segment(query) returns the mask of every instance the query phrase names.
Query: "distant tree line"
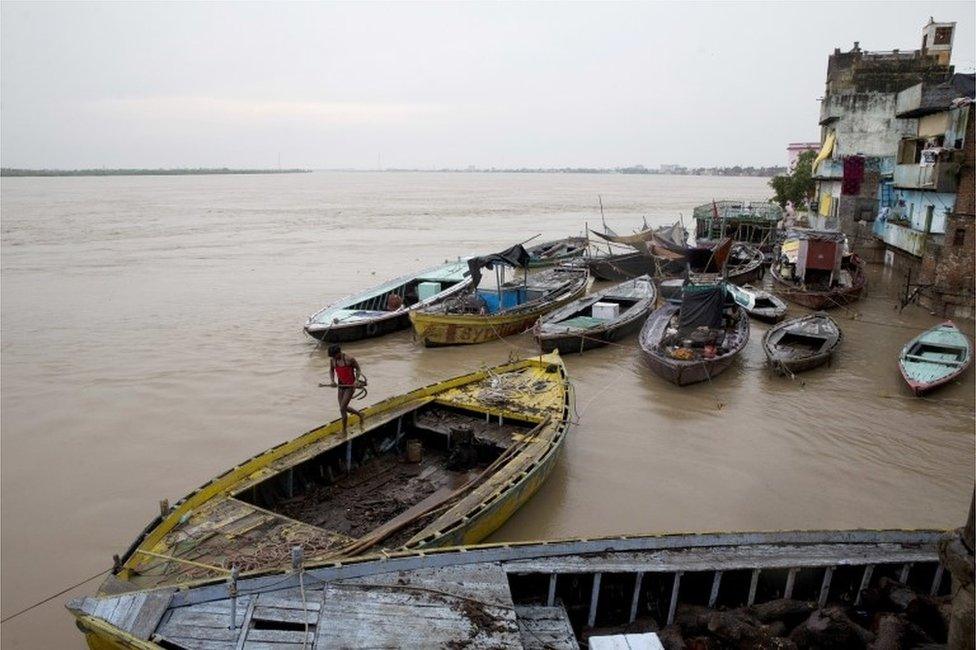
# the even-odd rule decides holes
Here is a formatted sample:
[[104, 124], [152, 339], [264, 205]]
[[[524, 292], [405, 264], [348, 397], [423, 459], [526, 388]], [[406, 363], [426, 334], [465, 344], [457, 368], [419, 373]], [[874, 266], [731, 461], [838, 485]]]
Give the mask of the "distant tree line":
[[419, 169], [405, 168], [390, 168], [382, 170], [389, 172], [417, 172], [428, 171], [459, 173], [558, 173], [581, 174], [598, 174], [695, 175], [772, 177], [787, 171], [785, 166], [768, 166], [764, 167], [744, 166], [720, 167], [669, 167], [665, 169], [645, 167], [641, 165], [634, 166], [607, 168], [575, 167], [551, 168], [478, 168], [474, 167], [462, 168]]
[[242, 169], [220, 168], [187, 168], [165, 169], [79, 169], [75, 170], [0, 168], [0, 177], [50, 177], [73, 176], [115, 176], [160, 175], [209, 175], [232, 174], [267, 174], [306, 173], [311, 170], [297, 168], [287, 169]]

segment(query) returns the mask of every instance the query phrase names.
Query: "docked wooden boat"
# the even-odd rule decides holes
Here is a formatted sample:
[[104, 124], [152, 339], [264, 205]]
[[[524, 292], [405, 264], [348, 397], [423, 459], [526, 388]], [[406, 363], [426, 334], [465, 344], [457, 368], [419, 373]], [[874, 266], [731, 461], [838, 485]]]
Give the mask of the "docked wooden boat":
[[584, 255], [588, 243], [586, 237], [570, 237], [552, 241], [532, 246], [526, 249], [530, 256], [529, 267], [534, 268], [552, 266], [560, 264]]
[[727, 281], [736, 284], [746, 284], [757, 280], [763, 275], [763, 253], [751, 245], [726, 239], [715, 244], [701, 245], [689, 247], [663, 247], [658, 240], [648, 245], [648, 256], [655, 277], [669, 279], [682, 278], [687, 275], [724, 273]]
[[723, 282], [707, 284], [688, 284], [684, 287], [680, 304], [667, 303], [650, 314], [640, 333], [639, 343], [645, 359], [652, 371], [675, 384], [684, 385], [710, 380], [729, 367], [748, 342], [750, 327], [748, 317], [739, 305], [731, 300]]
[[[520, 245], [494, 255], [472, 258], [468, 261], [473, 280], [471, 285], [451, 298], [432, 306], [411, 311], [410, 316], [416, 338], [429, 347], [482, 343], [529, 330], [539, 317], [581, 297], [587, 288], [588, 277], [585, 269], [567, 266], [531, 273], [525, 268], [526, 251]], [[496, 268], [496, 288], [486, 288], [481, 286], [481, 268]], [[524, 274], [506, 282], [503, 275], [504, 267], [522, 266]]]
[[653, 228], [648, 225], [645, 218], [643, 226], [640, 230], [628, 235], [620, 235], [614, 232], [604, 223], [604, 233], [590, 228], [593, 234], [609, 243], [627, 246], [643, 252], [645, 243], [651, 241], [656, 237], [663, 240], [677, 243], [684, 245], [688, 235], [679, 221], [670, 226], [665, 226]]
[[409, 311], [433, 305], [470, 286], [470, 280], [466, 259], [426, 269], [418, 273], [402, 276], [331, 304], [309, 317], [304, 327], [307, 334], [319, 340], [330, 342], [358, 340], [382, 335], [410, 327]]
[[291, 546], [301, 545], [308, 560], [323, 562], [381, 549], [417, 549], [477, 542], [493, 531], [536, 491], [549, 474], [566, 435], [569, 411], [565, 369], [557, 353], [515, 362], [450, 379], [363, 408], [366, 426], [354, 420], [346, 437], [338, 419], [274, 447], [231, 468], [180, 500], [172, 510], [166, 505], [120, 558], [100, 591], [115, 593], [218, 577], [233, 564], [243, 573], [287, 567]]
[[616, 243], [624, 243], [637, 250], [609, 250], [605, 253], [587, 256], [587, 264], [591, 275], [598, 280], [617, 282], [634, 278], [646, 274], [654, 275], [658, 271], [649, 253], [655, 246], [682, 250], [686, 245], [687, 234], [679, 221], [669, 226], [665, 226], [649, 230], [645, 228], [640, 238]]
[[846, 239], [843, 233], [831, 231], [818, 231], [803, 229], [795, 229], [788, 232], [777, 253], [771, 267], [775, 291], [788, 300], [815, 310], [822, 310], [845, 305], [860, 299], [867, 282], [863, 261], [855, 254], [847, 252]]
[[920, 396], [958, 378], [972, 364], [972, 350], [970, 342], [950, 320], [926, 331], [911, 341], [902, 348], [898, 363], [900, 372], [914, 395]]
[[540, 318], [533, 327], [533, 334], [543, 352], [558, 350], [562, 353], [579, 352], [601, 346], [620, 339], [639, 330], [656, 301], [656, 289], [650, 277], [645, 275], [599, 291], [572, 302], [567, 305]]
[[729, 290], [733, 295], [736, 301], [752, 318], [769, 323], [776, 323], [784, 318], [788, 310], [787, 304], [774, 294], [748, 284], [740, 287], [733, 284], [729, 286]]
[[828, 362], [839, 346], [842, 340], [842, 332], [836, 322], [822, 311], [804, 316], [787, 320], [770, 328], [763, 337], [762, 345], [769, 364], [776, 371], [785, 374], [793, 374], [814, 368]]
[[596, 280], [618, 282], [654, 272], [651, 261], [647, 254], [636, 251], [628, 251], [589, 256], [587, 260], [587, 267], [590, 273]]
[[760, 250], [766, 255], [771, 255], [782, 233], [778, 226], [784, 217], [783, 210], [775, 202], [755, 202], [732, 200], [712, 201], [712, 202], [698, 206], [692, 211], [696, 224], [696, 241], [702, 244], [719, 241], [728, 237], [734, 240], [747, 243]]
[[[514, 648], [644, 647], [625, 644], [620, 632], [658, 631], [684, 648], [683, 638], [695, 638], [708, 647], [749, 647], [762, 638], [762, 647], [798, 647], [791, 639], [807, 640], [802, 647], [828, 647], [827, 637], [815, 634], [840, 629], [864, 647], [871, 619], [902, 610], [911, 602], [937, 612], [954, 586], [937, 550], [943, 530], [837, 530], [637, 536], [500, 544], [412, 552], [408, 551], [319, 564], [296, 552], [296, 569], [242, 577], [227, 576], [178, 589], [171, 588], [73, 599], [66, 604], [91, 648], [205, 648], [212, 650], [247, 648], [355, 648], [359, 647]], [[932, 642], [946, 642], [945, 624], [937, 613], [931, 620], [916, 618]]]

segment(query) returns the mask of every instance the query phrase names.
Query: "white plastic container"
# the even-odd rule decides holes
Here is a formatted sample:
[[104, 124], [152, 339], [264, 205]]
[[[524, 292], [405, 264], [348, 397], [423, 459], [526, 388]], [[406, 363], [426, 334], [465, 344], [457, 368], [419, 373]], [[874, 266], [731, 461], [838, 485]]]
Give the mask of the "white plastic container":
[[620, 305], [616, 303], [597, 302], [592, 305], [592, 317], [605, 320], [613, 320], [619, 316]]
[[441, 284], [437, 282], [432, 282], [427, 281], [418, 283], [418, 299], [422, 301], [432, 297], [441, 292]]

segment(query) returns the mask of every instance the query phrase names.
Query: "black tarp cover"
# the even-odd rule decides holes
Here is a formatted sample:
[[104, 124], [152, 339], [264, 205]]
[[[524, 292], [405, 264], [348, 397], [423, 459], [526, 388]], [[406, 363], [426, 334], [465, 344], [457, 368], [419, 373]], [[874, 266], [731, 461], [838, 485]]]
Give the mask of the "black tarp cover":
[[475, 288], [479, 286], [482, 277], [481, 268], [493, 269], [494, 263], [499, 263], [514, 267], [527, 267], [531, 256], [520, 243], [508, 249], [497, 253], [478, 257], [473, 257], [468, 260], [469, 271]]
[[721, 328], [723, 324], [722, 315], [725, 300], [726, 290], [724, 284], [706, 286], [696, 285], [686, 285], [682, 294], [682, 300], [679, 313], [679, 334], [683, 335], [688, 332], [702, 326], [710, 328]]

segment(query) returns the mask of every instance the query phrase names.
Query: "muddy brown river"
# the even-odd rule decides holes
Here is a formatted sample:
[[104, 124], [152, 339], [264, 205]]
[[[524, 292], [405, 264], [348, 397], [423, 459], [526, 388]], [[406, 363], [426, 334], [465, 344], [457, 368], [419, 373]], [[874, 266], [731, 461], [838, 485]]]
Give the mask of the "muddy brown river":
[[[597, 196], [602, 195], [609, 225], [628, 233], [644, 216], [661, 225], [714, 198], [766, 198], [765, 179], [739, 178], [546, 174], [320, 173], [300, 175], [3, 179], [2, 200], [2, 609], [3, 618], [107, 567], [157, 512], [160, 498], [172, 501], [244, 458], [337, 416], [334, 392], [316, 387], [329, 370], [326, 352], [300, 331], [306, 316], [333, 300], [396, 275], [462, 255], [493, 251], [540, 233], [546, 238], [577, 234], [599, 220]], [[926, 399], [911, 399], [895, 366], [901, 345], [940, 320], [918, 308], [894, 309], [901, 277], [873, 266], [868, 296], [849, 311], [834, 312], [846, 337], [834, 364], [788, 380], [766, 372], [759, 343], [766, 326], [753, 322], [751, 341], [736, 365], [709, 384], [680, 388], [661, 381], [640, 364], [634, 337], [619, 345], [565, 358], [580, 414], [549, 482], [492, 539], [496, 541], [651, 532], [956, 526], [965, 518], [974, 481], [974, 373]], [[534, 350], [528, 334], [468, 348], [423, 349], [405, 332], [348, 345], [369, 378], [369, 402]], [[94, 591], [95, 580], [1, 626], [5, 648], [81, 648], [84, 642], [62, 604], [68, 597]], [[972, 322], [959, 325], [972, 337]]]

